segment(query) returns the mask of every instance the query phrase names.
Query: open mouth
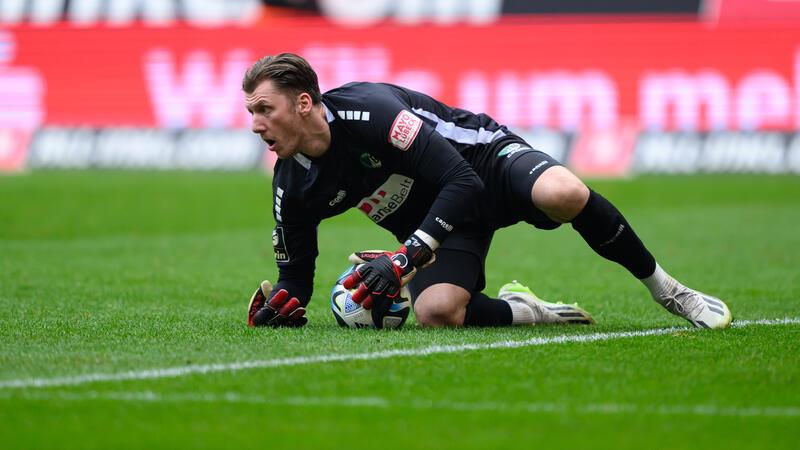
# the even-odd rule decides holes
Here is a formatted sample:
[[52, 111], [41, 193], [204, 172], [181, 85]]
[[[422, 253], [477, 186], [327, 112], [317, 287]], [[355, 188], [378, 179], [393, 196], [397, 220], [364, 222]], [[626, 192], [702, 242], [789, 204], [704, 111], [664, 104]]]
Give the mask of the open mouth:
[[276, 142], [275, 140], [271, 139], [265, 139], [265, 141], [268, 145], [270, 147], [274, 146]]

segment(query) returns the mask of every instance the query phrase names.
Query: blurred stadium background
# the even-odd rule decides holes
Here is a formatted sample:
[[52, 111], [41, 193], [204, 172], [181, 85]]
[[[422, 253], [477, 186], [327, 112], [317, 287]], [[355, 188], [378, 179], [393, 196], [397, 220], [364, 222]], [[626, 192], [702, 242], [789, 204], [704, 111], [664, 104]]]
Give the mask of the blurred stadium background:
[[386, 81], [413, 87], [462, 108], [487, 112], [585, 176], [623, 176], [630, 173], [684, 173], [711, 172], [800, 173], [800, 1], [739, 0], [611, 0], [602, 2], [571, 0], [1, 0], [0, 5], [0, 170], [101, 168], [235, 170], [263, 167], [268, 171], [274, 162], [248, 130], [248, 115], [242, 106], [241, 75], [250, 62], [263, 55], [286, 51], [301, 53], [318, 69], [323, 90], [354, 80]]

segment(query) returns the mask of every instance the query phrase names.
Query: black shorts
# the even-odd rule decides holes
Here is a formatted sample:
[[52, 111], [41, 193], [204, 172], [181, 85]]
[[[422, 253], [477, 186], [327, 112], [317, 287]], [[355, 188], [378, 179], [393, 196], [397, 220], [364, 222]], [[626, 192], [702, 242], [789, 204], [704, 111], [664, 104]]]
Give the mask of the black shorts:
[[436, 258], [434, 263], [418, 272], [408, 285], [413, 302], [420, 293], [432, 285], [442, 283], [446, 283], [459, 286], [470, 292], [481, 292], [485, 287], [485, 262], [493, 234], [492, 232], [482, 232], [454, 231], [435, 252]]
[[[514, 223], [524, 221], [542, 229], [556, 229], [560, 224], [551, 220], [546, 214], [534, 206], [531, 197], [532, 187], [544, 171], [551, 167], [562, 165], [546, 153], [531, 148], [520, 137], [512, 136], [510, 140], [504, 140], [498, 147], [497, 154], [502, 156], [495, 164], [494, 172], [498, 177], [495, 187], [489, 187], [490, 191], [495, 188], [497, 192], [490, 192], [493, 196], [497, 197], [495, 203], [502, 206], [504, 210], [499, 213], [507, 218], [507, 222]], [[507, 226], [506, 222], [500, 226]]]
[[551, 220], [541, 211], [534, 207], [531, 197], [531, 190], [537, 179], [547, 168], [561, 164], [547, 154], [533, 149], [522, 139], [513, 135], [491, 147], [490, 173], [484, 179], [493, 205], [497, 205], [497, 210], [491, 213], [496, 215], [497, 220], [487, 221], [488, 226], [457, 229], [445, 240], [436, 252], [436, 260], [434, 264], [418, 272], [409, 285], [413, 301], [424, 290], [434, 284], [447, 283], [462, 287], [469, 292], [480, 292], [486, 287], [485, 263], [493, 235], [497, 229], [519, 222], [524, 221], [542, 229], [556, 229], [560, 224]]

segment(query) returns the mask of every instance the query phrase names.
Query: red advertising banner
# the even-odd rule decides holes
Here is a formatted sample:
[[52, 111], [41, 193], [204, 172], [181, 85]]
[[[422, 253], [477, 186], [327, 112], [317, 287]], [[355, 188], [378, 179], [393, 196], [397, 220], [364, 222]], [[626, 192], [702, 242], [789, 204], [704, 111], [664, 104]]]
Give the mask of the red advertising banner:
[[704, 9], [706, 20], [722, 22], [751, 22], [758, 21], [763, 22], [767, 21], [790, 22], [796, 23], [800, 18], [800, 2], [791, 0], [778, 1], [774, 0], [706, 0]]
[[354, 80], [384, 81], [413, 87], [460, 107], [488, 113], [504, 124], [523, 129], [546, 127], [564, 131], [629, 129], [630, 125], [644, 130], [792, 130], [800, 127], [800, 26], [749, 25], [712, 27], [697, 22], [653, 23], [534, 23], [506, 20], [494, 25], [438, 27], [385, 25], [372, 28], [342, 29], [311, 18], [260, 28], [128, 28], [59, 26], [44, 28], [25, 26], [0, 31], [0, 129], [28, 129], [45, 126], [204, 128], [243, 128], [250, 120], [242, 105], [241, 76], [250, 63], [262, 55], [286, 51], [300, 53], [309, 59], [318, 71], [323, 90]]

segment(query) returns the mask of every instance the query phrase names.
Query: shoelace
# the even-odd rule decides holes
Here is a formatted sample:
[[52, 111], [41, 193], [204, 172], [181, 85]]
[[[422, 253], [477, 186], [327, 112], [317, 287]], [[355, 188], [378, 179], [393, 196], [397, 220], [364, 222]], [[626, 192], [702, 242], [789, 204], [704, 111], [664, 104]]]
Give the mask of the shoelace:
[[[654, 296], [655, 300], [673, 314], [680, 316], [690, 321], [698, 327], [697, 322], [701, 320], [705, 312], [711, 310], [704, 299], [703, 294], [688, 288], [670, 277], [662, 285], [660, 293]], [[723, 304], [720, 308], [726, 308]]]
[[665, 302], [664, 300], [663, 306], [671, 312], [683, 315], [685, 309], [682, 304], [678, 302], [676, 297], [667, 297]]
[[678, 292], [673, 294], [666, 298], [663, 304], [667, 309], [682, 316], [692, 318], [696, 318], [703, 306], [695, 297], [697, 294], [687, 288], [683, 287], [683, 289]]

